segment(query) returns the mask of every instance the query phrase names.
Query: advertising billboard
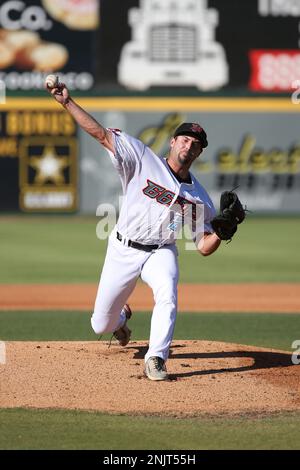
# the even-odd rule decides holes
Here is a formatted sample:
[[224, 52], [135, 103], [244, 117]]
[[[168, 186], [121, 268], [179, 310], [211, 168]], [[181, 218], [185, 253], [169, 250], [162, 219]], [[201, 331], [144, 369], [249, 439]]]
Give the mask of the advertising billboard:
[[6, 107], [5, 111], [0, 111], [0, 211], [49, 212], [71, 212], [76, 210], [78, 205], [77, 188], [77, 169], [78, 149], [76, 124], [69, 114], [58, 110], [44, 108], [40, 110], [35, 109], [36, 102], [27, 102], [26, 110]]
[[167, 94], [185, 94], [189, 88], [191, 93], [224, 92], [235, 90], [250, 93], [286, 93], [290, 91], [292, 82], [300, 78], [300, 34], [299, 30], [300, 12], [300, 0], [247, 0], [239, 2], [235, 0], [128, 0], [121, 2], [117, 0], [101, 1], [101, 24], [99, 40], [99, 53], [98, 82], [101, 86], [120, 88], [128, 92]]
[[49, 72], [59, 72], [61, 78], [72, 90], [87, 90], [93, 87], [95, 79], [94, 75], [95, 53], [94, 49], [95, 41], [95, 32], [99, 26], [99, 0], [31, 0], [25, 1], [5, 0], [0, 3], [0, 79], [5, 83], [7, 91], [23, 91], [39, 89], [43, 88], [43, 79]]

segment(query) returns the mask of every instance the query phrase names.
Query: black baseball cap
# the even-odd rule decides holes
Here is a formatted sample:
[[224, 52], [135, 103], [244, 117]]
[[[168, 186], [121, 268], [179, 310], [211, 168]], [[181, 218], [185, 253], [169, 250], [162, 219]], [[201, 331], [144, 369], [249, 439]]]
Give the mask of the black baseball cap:
[[206, 148], [208, 145], [206, 132], [204, 130], [198, 123], [183, 123], [175, 130], [174, 137], [176, 137], [180, 135], [186, 135], [195, 137], [201, 142], [202, 146], [202, 148]]

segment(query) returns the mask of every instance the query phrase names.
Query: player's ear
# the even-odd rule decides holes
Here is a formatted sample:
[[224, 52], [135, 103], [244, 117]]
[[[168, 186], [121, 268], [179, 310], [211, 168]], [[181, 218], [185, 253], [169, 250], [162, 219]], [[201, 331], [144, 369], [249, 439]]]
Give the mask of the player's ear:
[[176, 140], [173, 136], [170, 141], [170, 147], [172, 148], [174, 145]]

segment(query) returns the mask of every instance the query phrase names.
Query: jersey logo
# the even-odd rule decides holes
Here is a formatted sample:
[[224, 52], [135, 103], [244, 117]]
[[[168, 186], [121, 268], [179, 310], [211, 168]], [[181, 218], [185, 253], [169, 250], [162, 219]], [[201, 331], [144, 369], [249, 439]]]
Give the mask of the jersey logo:
[[175, 197], [175, 193], [174, 193], [155, 183], [150, 180], [147, 180], [147, 186], [143, 189], [143, 193], [147, 196], [152, 199], [156, 199], [160, 204], [167, 205], [169, 206], [172, 202], [173, 198]]
[[[175, 193], [148, 179], [147, 180], [147, 186], [143, 189], [143, 193], [148, 197], [152, 199], [156, 199], [157, 202], [164, 205], [170, 206], [175, 196]], [[181, 207], [182, 219], [184, 219], [186, 207], [191, 207], [192, 209], [191, 213], [192, 217], [193, 224], [196, 220], [196, 204], [193, 202], [186, 199], [181, 196], [178, 196], [173, 204], [177, 204]]]

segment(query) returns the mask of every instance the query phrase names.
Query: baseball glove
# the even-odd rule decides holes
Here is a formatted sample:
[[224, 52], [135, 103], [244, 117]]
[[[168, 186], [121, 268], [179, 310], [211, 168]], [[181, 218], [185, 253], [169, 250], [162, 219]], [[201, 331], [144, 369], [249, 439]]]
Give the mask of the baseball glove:
[[220, 214], [214, 218], [211, 222], [212, 227], [215, 232], [221, 240], [231, 240], [233, 236], [237, 230], [237, 225], [243, 222], [245, 218], [246, 213], [246, 209], [244, 209], [236, 193], [232, 191], [225, 191], [221, 194], [220, 203]]

